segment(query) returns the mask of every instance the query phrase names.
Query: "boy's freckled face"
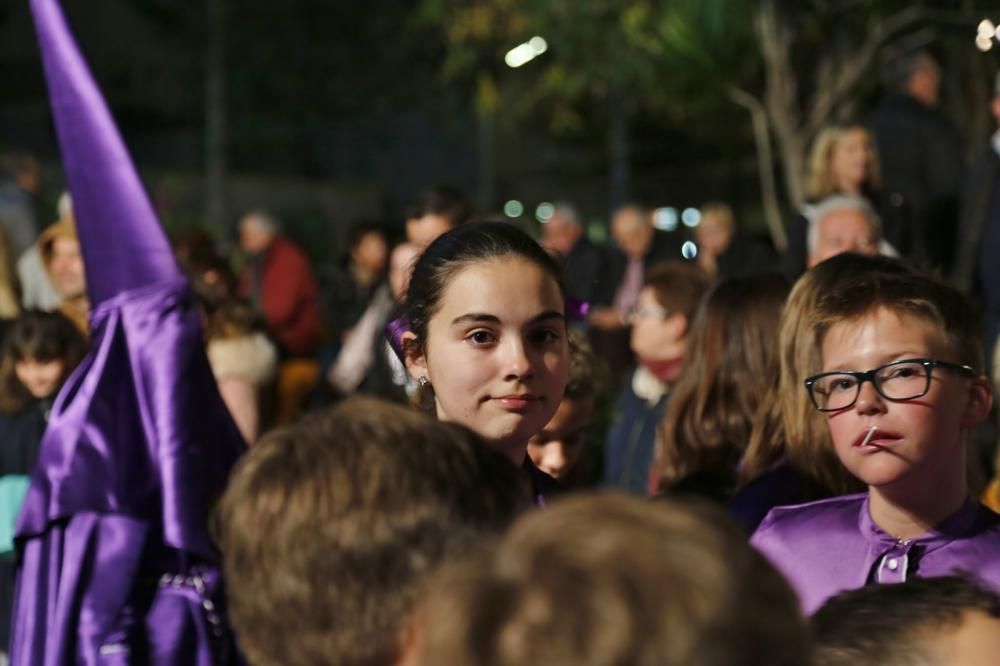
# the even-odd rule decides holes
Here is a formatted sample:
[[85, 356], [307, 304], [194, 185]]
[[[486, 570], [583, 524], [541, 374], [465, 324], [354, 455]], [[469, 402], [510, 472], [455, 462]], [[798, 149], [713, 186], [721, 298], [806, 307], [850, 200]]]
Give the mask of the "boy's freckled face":
[[[971, 381], [945, 369], [935, 368], [927, 395], [902, 402], [888, 401], [876, 392], [871, 382], [864, 382], [856, 403], [850, 408], [827, 414], [831, 434], [838, 457], [850, 472], [868, 485], [878, 487], [930, 487], [930, 481], [955, 466], [965, 467], [961, 432], [971, 424], [965, 423]], [[945, 341], [944, 335], [935, 324], [919, 317], [879, 308], [858, 320], [841, 322], [831, 327], [822, 340], [823, 371], [865, 371], [902, 359], [925, 358], [957, 362]], [[858, 445], [874, 425], [877, 429], [868, 446]]]

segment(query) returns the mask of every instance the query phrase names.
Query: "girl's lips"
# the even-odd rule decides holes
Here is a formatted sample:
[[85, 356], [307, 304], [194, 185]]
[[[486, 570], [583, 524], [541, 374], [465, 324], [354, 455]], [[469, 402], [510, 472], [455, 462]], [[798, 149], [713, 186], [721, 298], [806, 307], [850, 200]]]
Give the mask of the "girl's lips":
[[520, 411], [525, 409], [535, 402], [539, 400], [539, 396], [532, 394], [509, 394], [511, 395], [498, 396], [493, 399], [503, 407], [511, 411]]

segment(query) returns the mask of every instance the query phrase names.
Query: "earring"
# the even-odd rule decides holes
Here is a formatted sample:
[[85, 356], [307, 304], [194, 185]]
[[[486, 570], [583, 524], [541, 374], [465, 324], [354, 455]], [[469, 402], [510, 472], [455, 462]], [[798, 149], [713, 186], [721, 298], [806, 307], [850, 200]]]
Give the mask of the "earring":
[[429, 379], [425, 376], [420, 376], [417, 380], [418, 385], [421, 387], [426, 387], [429, 383]]

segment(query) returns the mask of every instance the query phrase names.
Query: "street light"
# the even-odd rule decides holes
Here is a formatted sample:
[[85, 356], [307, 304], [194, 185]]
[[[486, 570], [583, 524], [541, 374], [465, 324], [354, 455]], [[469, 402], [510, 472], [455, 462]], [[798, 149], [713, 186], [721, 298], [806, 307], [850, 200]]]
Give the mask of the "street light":
[[548, 47], [546, 40], [538, 35], [508, 51], [505, 57], [505, 62], [509, 67], [514, 68], [520, 67], [546, 52]]

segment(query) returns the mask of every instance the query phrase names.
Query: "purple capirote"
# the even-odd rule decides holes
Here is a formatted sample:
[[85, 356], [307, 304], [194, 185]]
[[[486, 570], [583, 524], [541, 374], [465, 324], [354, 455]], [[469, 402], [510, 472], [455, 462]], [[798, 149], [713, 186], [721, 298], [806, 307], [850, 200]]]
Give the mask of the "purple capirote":
[[910, 540], [898, 540], [882, 530], [871, 518], [867, 492], [772, 509], [752, 536], [751, 543], [785, 576], [797, 593], [804, 613], [812, 614], [828, 599], [842, 591], [860, 588], [866, 585], [904, 582], [907, 578], [968, 574], [1000, 594], [1000, 515], [970, 499], [956, 512], [926, 534]]
[[39, 460], [17, 527], [16, 543], [20, 558], [9, 659], [14, 666], [166, 664], [219, 665], [238, 661], [225, 615], [218, 555], [207, 533], [209, 505], [223, 491], [229, 472], [246, 447], [220, 396], [208, 363], [193, 299], [103, 99], [73, 39], [56, 0], [31, 0], [60, 148], [72, 198], [91, 302], [92, 350], [60, 391], [41, 445]]

